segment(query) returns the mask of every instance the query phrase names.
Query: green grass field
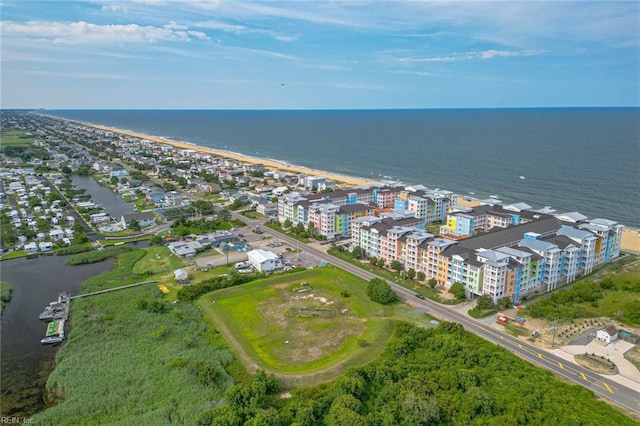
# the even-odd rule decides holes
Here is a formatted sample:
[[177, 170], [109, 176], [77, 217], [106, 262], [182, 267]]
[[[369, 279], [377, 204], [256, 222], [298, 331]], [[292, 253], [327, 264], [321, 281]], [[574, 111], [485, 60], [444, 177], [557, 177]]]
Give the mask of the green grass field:
[[[635, 327], [640, 326], [640, 300], [638, 296], [640, 292], [640, 260], [635, 256], [621, 261], [606, 265], [594, 273], [588, 276], [576, 281], [566, 288], [545, 295], [529, 305], [531, 316], [535, 317], [571, 319], [605, 317], [611, 318], [627, 325]], [[576, 288], [580, 285], [589, 285], [594, 296], [591, 301], [583, 296], [576, 294]], [[601, 289], [599, 283], [606, 280], [609, 284], [606, 289]], [[570, 297], [561, 297], [564, 295], [573, 295]], [[588, 293], [589, 289], [582, 292]]]
[[33, 138], [31, 137], [25, 136], [23, 131], [17, 130], [5, 130], [0, 132], [0, 150], [4, 149], [11, 146], [16, 147], [27, 147], [33, 145]]
[[[383, 306], [371, 301], [365, 293], [367, 282], [333, 267], [314, 269], [292, 274], [278, 275], [242, 286], [234, 287], [207, 294], [200, 299], [199, 304], [206, 316], [210, 318], [245, 363], [275, 374], [287, 384], [320, 382], [336, 376], [347, 367], [363, 364], [375, 358], [382, 350], [392, 334], [398, 306]], [[302, 283], [307, 283], [312, 289], [302, 292], [295, 292]], [[342, 295], [343, 289], [350, 293], [349, 298]], [[401, 317], [410, 315], [403, 311]]]

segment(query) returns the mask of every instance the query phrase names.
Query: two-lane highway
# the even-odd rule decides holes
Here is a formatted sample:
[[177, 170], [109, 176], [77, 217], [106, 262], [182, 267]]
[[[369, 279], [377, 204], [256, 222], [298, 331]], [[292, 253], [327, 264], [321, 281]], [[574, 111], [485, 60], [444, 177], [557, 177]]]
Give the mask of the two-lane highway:
[[[530, 362], [553, 372], [576, 384], [580, 385], [609, 400], [633, 412], [640, 414], [640, 385], [634, 389], [622, 385], [578, 365], [567, 362], [563, 359], [551, 353], [510, 335], [485, 325], [464, 314], [446, 306], [427, 299], [418, 299], [413, 292], [393, 282], [387, 281], [400, 298], [416, 306], [427, 308], [431, 314], [443, 320], [458, 323], [464, 326], [466, 330], [507, 349], [513, 353]], [[374, 278], [382, 278], [370, 272], [334, 257], [310, 245], [304, 245], [304, 250], [321, 260], [334, 265], [366, 280], [370, 280]], [[261, 227], [265, 233], [291, 245], [297, 245], [297, 240], [274, 231], [266, 227]], [[250, 220], [233, 212], [234, 217], [243, 221], [253, 228], [263, 225], [258, 221]]]

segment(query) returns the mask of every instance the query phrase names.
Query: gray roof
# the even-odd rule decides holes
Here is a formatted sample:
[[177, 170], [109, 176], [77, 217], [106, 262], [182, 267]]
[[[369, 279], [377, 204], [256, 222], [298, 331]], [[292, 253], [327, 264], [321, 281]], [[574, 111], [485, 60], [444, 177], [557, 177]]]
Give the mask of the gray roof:
[[557, 245], [546, 241], [530, 239], [523, 239], [518, 243], [518, 247], [525, 247], [529, 248], [533, 250], [542, 251], [546, 251], [556, 249], [558, 249]]
[[554, 217], [551, 216], [535, 221], [516, 226], [505, 228], [500, 228], [493, 231], [458, 241], [460, 245], [469, 248], [476, 249], [480, 248], [493, 249], [504, 246], [510, 246], [515, 245], [522, 239], [524, 234], [528, 232], [534, 232], [543, 235], [551, 234], [561, 228], [561, 222]]
[[371, 210], [374, 208], [365, 205], [363, 204], [352, 204], [348, 205], [340, 206], [339, 212], [342, 213], [351, 213]]
[[559, 219], [568, 222], [576, 223], [584, 220], [588, 218], [587, 217], [578, 212], [566, 212], [568, 213], [564, 213], [556, 215]]
[[574, 240], [577, 240], [581, 242], [586, 238], [595, 238], [595, 236], [590, 232], [578, 229], [565, 225], [563, 225], [557, 232], [558, 236], [559, 235], [565, 236]]

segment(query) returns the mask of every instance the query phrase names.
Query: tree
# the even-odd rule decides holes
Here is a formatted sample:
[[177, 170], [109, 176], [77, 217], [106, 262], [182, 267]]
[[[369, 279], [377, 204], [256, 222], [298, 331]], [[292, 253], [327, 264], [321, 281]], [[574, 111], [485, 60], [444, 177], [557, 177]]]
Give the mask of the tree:
[[414, 279], [416, 275], [416, 271], [412, 268], [410, 268], [407, 272], [406, 274], [408, 279], [411, 280], [413, 280]]
[[376, 256], [371, 256], [369, 259], [369, 263], [373, 266], [377, 266], [378, 264], [378, 258], [374, 257]]
[[383, 280], [378, 278], [373, 278], [369, 283], [367, 289], [367, 295], [375, 302], [382, 304], [389, 304], [394, 302], [398, 300], [398, 298], [391, 288], [388, 283]]
[[61, 170], [62, 173], [66, 175], [70, 175], [72, 172], [71, 168], [70, 168], [67, 166], [63, 166]]
[[90, 175], [90, 171], [91, 171], [90, 167], [87, 165], [83, 165], [78, 168], [77, 173], [80, 176], [86, 176]]
[[286, 219], [283, 224], [283, 227], [286, 229], [290, 228], [292, 225], [292, 223], [290, 219]]
[[459, 282], [457, 282], [452, 284], [451, 288], [449, 289], [449, 293], [453, 294], [457, 300], [464, 300], [466, 297], [466, 292], [463, 284]]
[[130, 222], [129, 228], [132, 230], [136, 231], [140, 231], [141, 229], [140, 223], [135, 219], [132, 219]]
[[397, 272], [398, 274], [403, 268], [403, 267], [402, 263], [396, 260], [393, 260], [390, 265], [391, 269]]
[[316, 232], [315, 224], [313, 222], [309, 222], [307, 228], [307, 233], [310, 235], [314, 235]]
[[110, 184], [115, 186], [116, 185], [118, 184], [118, 180], [117, 176], [111, 176], [110, 180]]
[[423, 272], [421, 271], [417, 273], [417, 280], [422, 282], [423, 281], [425, 280], [426, 276], [427, 275]]
[[361, 259], [363, 255], [363, 251], [361, 247], [359, 245], [352, 250], [352, 254], [354, 258], [359, 259]]
[[428, 284], [433, 290], [436, 287], [438, 282], [437, 281], [435, 278], [430, 278], [428, 282]]
[[495, 306], [491, 297], [487, 295], [481, 295], [477, 300], [476, 305], [476, 309], [479, 310], [490, 310], [495, 308]]
[[219, 212], [218, 217], [223, 221], [230, 221], [232, 217], [230, 211], [226, 209], [223, 209]]
[[499, 299], [498, 298], [497, 305], [498, 309], [502, 311], [510, 308], [513, 307], [513, 303], [510, 297], [503, 297]]
[[150, 239], [149, 241], [151, 245], [163, 245], [164, 243], [164, 239], [162, 236], [158, 235], [153, 235]]

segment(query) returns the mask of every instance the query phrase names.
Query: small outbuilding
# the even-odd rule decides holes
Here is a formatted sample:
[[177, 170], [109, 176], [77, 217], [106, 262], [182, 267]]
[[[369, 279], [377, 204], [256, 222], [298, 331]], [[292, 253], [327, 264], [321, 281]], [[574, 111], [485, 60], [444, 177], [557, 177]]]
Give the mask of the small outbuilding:
[[618, 330], [613, 326], [609, 326], [605, 328], [597, 331], [597, 339], [606, 342], [607, 344], [612, 342], [616, 340], [618, 337]]
[[189, 281], [189, 275], [187, 271], [181, 268], [174, 271], [174, 278], [178, 283], [183, 284], [187, 284]]

